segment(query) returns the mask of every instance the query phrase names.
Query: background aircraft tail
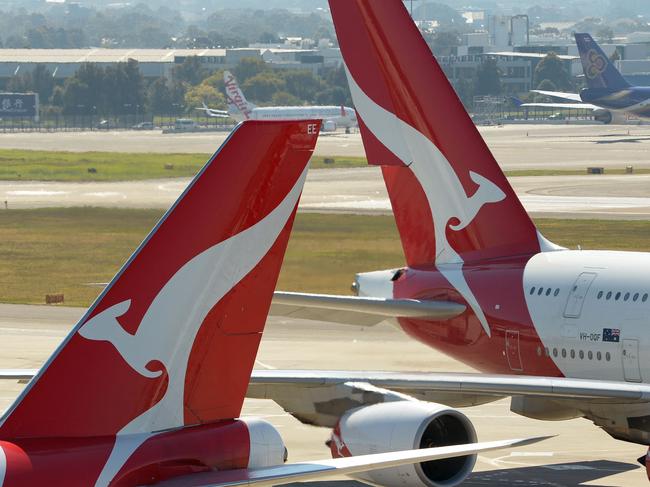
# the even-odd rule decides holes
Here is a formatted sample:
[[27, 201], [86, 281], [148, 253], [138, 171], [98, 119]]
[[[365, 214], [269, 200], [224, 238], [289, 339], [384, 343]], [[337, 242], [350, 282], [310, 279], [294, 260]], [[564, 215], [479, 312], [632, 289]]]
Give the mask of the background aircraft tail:
[[623, 77], [600, 47], [588, 33], [575, 33], [575, 38], [588, 88], [605, 88], [613, 90], [621, 90], [631, 86]]
[[0, 421], [0, 439], [136, 435], [239, 417], [245, 394], [306, 173], [306, 166], [313, 150], [321, 122], [252, 122], [239, 125], [101, 294], [75, 328]]
[[255, 105], [247, 101], [243, 93], [238, 84], [236, 79], [232, 73], [228, 71], [224, 71], [224, 79], [228, 111], [232, 117], [237, 117], [238, 116], [246, 120], [250, 119]]
[[537, 231], [462, 105], [403, 4], [397, 1], [373, 2], [366, 0], [330, 0], [337, 35], [348, 72], [348, 78], [369, 163], [381, 166], [400, 234], [407, 262], [411, 266], [453, 263], [538, 252], [540, 247]]

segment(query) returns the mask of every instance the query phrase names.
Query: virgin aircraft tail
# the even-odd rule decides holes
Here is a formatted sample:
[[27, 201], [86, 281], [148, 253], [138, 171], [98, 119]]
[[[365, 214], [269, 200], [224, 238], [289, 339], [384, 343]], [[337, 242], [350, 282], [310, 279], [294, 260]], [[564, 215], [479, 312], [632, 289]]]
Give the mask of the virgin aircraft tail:
[[233, 74], [228, 71], [224, 71], [224, 81], [229, 114], [234, 118], [238, 117], [247, 120], [251, 118], [251, 115], [255, 105], [247, 101]]
[[235, 418], [239, 415], [306, 174], [306, 166], [315, 145], [320, 121], [302, 122], [247, 122], [240, 124], [131, 257], [0, 422], [0, 439], [38, 438], [137, 437], [140, 443], [148, 433]]
[[590, 34], [584, 33], [575, 33], [575, 38], [579, 53], [587, 85], [590, 88], [595, 88], [615, 90], [622, 90], [631, 86], [623, 77], [597, 43], [593, 39]]
[[407, 262], [411, 266], [454, 263], [539, 252], [541, 243], [536, 229], [465, 110], [401, 1], [372, 2], [368, 0], [331, 0], [330, 5], [338, 38], [346, 66], [351, 92], [358, 115], [365, 149], [370, 164], [381, 166], [400, 234]]

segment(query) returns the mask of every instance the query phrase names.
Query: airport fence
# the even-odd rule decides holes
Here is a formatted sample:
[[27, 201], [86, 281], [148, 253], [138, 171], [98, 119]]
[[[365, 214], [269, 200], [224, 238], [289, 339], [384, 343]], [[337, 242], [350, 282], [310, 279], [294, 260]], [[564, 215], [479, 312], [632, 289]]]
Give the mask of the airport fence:
[[[162, 115], [142, 114], [131, 114], [106, 117], [95, 115], [64, 115], [54, 114], [42, 116], [38, 119], [15, 117], [0, 119], [0, 132], [54, 132], [61, 131], [65, 132], [88, 131], [117, 130], [145, 130], [152, 129], [173, 130], [178, 126], [177, 120], [181, 119], [185, 121], [192, 120], [196, 128], [200, 130], [222, 130], [227, 131], [232, 129], [236, 122], [228, 118], [215, 118], [204, 116], [188, 116], [173, 114]], [[182, 127], [186, 130], [188, 125], [186, 121]]]

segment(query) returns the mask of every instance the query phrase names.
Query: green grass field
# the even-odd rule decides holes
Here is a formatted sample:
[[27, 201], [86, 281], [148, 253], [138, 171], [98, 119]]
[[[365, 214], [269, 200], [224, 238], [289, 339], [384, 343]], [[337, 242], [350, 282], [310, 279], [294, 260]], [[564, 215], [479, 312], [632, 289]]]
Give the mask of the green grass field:
[[[2, 149], [0, 153], [0, 180], [67, 181], [123, 181], [194, 176], [209, 158], [211, 154], [163, 154], [141, 153], [85, 152], [63, 152]], [[365, 157], [314, 156], [311, 161], [311, 169], [329, 169], [359, 167], [364, 167], [368, 164]], [[506, 171], [506, 176], [546, 176], [587, 175], [585, 170], [524, 170]], [[607, 169], [605, 174], [622, 174], [626, 171], [622, 169]], [[637, 168], [635, 174], [650, 174], [650, 168]]]
[[[130, 210], [83, 208], [65, 209], [11, 210], [0, 213], [0, 302], [15, 303], [43, 303], [47, 293], [64, 293], [66, 305], [87, 306], [101, 290], [87, 283], [108, 282], [163, 213], [157, 210]], [[393, 218], [389, 216], [298, 214], [290, 241], [278, 288], [288, 290], [347, 294], [355, 273], [399, 266], [403, 264], [402, 252]], [[542, 232], [554, 242], [572, 248], [581, 245], [583, 249], [601, 248], [650, 251], [650, 222], [638, 221], [555, 220], [542, 219], [537, 222]]]
[[[196, 174], [209, 158], [211, 154], [164, 154], [142, 153], [77, 152], [58, 152], [4, 149], [0, 151], [0, 180], [73, 181], [119, 181], [182, 177], [190, 177]], [[330, 158], [334, 163], [324, 163], [325, 158], [316, 156], [312, 160], [312, 168], [333, 168], [366, 166], [366, 159], [360, 157]]]

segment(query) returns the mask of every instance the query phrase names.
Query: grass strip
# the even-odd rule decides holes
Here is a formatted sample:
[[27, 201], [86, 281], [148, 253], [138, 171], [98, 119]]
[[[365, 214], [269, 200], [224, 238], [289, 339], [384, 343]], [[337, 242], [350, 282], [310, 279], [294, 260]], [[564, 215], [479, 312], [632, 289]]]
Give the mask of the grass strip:
[[[46, 294], [64, 293], [66, 305], [88, 306], [101, 290], [87, 283], [108, 282], [150, 230], [163, 213], [158, 210], [104, 209], [98, 208], [55, 208], [49, 209], [0, 211], [0, 302], [43, 304]], [[380, 216], [300, 213], [297, 217], [278, 285], [282, 290], [347, 294], [355, 273], [401, 266], [404, 261], [397, 231], [392, 216]], [[583, 249], [614, 249], [650, 251], [650, 221], [569, 220], [541, 219], [536, 221], [541, 231], [554, 242], [572, 248], [581, 245]]]

